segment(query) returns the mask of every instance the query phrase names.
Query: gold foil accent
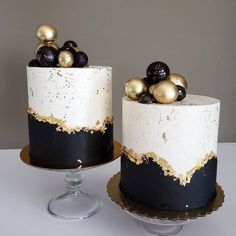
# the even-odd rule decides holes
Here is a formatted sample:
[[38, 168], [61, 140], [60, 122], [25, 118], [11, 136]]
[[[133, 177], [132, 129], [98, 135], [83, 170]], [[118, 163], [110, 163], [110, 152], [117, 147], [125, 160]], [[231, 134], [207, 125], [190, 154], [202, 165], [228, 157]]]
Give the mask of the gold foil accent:
[[133, 151], [132, 149], [127, 149], [124, 145], [122, 148], [122, 154], [125, 154], [129, 159], [131, 161], [138, 165], [143, 163], [144, 162], [148, 162], [149, 159], [153, 159], [151, 160], [156, 163], [161, 167], [163, 171], [165, 176], [172, 176], [174, 179], [174, 181], [179, 180], [180, 185], [186, 186], [185, 185], [189, 183], [190, 183], [191, 179], [195, 172], [201, 169], [207, 162], [213, 158], [217, 158], [216, 154], [215, 153], [211, 151], [210, 153], [206, 154], [204, 158], [200, 161], [190, 170], [185, 173], [187, 174], [181, 175], [183, 174], [178, 174], [175, 170], [164, 158], [160, 157], [155, 153], [154, 152], [150, 152], [142, 154], [138, 154]]
[[[35, 112], [32, 108], [28, 108], [27, 112], [32, 115], [35, 119], [41, 122], [46, 122], [53, 125], [57, 125], [56, 131], [61, 132], [67, 132], [68, 134], [72, 134], [76, 132], [82, 131], [93, 133], [99, 131], [97, 132], [105, 133], [108, 124], [112, 124], [113, 122], [113, 118], [111, 118], [111, 119], [107, 117], [103, 122], [102, 126], [99, 128], [95, 126], [91, 127], [78, 127], [80, 126], [73, 127], [69, 127], [66, 125], [64, 120], [56, 118], [53, 115], [49, 116], [43, 116]], [[101, 122], [97, 121], [96, 124], [99, 122], [99, 123]]]
[[109, 179], [107, 186], [108, 195], [112, 201], [119, 205], [123, 210], [128, 211], [139, 216], [153, 219], [177, 221], [182, 220], [186, 221], [190, 219], [196, 219], [200, 217], [204, 217], [209, 214], [217, 210], [223, 205], [225, 196], [223, 190], [220, 185], [216, 184], [216, 195], [213, 201], [209, 203], [209, 205], [205, 207], [190, 210], [180, 211], [176, 211], [162, 210], [154, 208], [147, 207], [136, 203], [127, 198], [122, 192], [119, 187], [120, 181], [120, 172], [119, 172]]

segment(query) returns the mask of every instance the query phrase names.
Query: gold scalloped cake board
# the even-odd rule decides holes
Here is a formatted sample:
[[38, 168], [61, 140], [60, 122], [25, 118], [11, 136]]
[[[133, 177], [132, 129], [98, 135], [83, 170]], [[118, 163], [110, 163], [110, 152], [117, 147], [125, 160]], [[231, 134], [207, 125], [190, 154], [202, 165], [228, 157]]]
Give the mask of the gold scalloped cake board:
[[225, 196], [223, 191], [221, 187], [217, 183], [216, 188], [216, 196], [213, 202], [206, 207], [187, 211], [172, 211], [160, 210], [143, 206], [135, 203], [127, 198], [120, 190], [119, 186], [120, 180], [120, 172], [116, 173], [108, 182], [107, 186], [107, 190], [109, 197], [123, 209], [141, 216], [150, 218], [154, 219], [167, 220], [173, 220], [171, 221], [180, 220], [185, 220], [194, 219], [205, 216], [212, 213], [213, 211], [217, 211], [223, 204]]

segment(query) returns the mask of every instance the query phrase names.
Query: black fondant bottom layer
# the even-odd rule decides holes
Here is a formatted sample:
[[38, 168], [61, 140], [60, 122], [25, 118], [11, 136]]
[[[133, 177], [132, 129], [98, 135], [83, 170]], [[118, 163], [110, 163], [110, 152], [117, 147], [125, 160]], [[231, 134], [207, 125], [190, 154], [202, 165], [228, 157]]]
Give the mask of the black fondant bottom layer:
[[161, 167], [157, 164], [150, 160], [146, 163], [138, 165], [131, 161], [124, 155], [121, 158], [121, 173], [120, 190], [131, 200], [145, 206], [165, 210], [182, 211], [205, 207], [215, 198], [216, 181], [217, 161], [216, 157], [210, 160], [199, 170], [195, 172], [190, 182], [184, 186], [180, 184], [178, 180], [174, 180], [172, 176], [164, 176], [164, 173]]
[[31, 115], [29, 113], [28, 118], [29, 135], [30, 151], [30, 158], [31, 164], [43, 167], [50, 168], [75, 168], [79, 166], [78, 160], [81, 160], [83, 166], [98, 164], [105, 162], [113, 158], [113, 124], [108, 124], [105, 133], [99, 132], [99, 131], [92, 133], [84, 131], [83, 130], [72, 134], [68, 134], [67, 132], [56, 131], [56, 125], [53, 125], [46, 122], [41, 122], [37, 120]]

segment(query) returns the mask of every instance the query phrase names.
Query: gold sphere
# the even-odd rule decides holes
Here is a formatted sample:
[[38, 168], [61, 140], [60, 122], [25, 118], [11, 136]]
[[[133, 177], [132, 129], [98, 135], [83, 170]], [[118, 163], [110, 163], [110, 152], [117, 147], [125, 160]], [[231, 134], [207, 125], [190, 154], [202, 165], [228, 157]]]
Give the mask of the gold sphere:
[[57, 36], [58, 35], [57, 30], [54, 26], [47, 24], [43, 24], [39, 26], [36, 31], [36, 35], [39, 40], [43, 42], [52, 42], [56, 40]]
[[155, 89], [156, 84], [154, 84], [150, 86], [148, 90], [149, 92], [149, 93], [153, 95], [154, 87]]
[[59, 65], [62, 67], [67, 68], [72, 66], [74, 62], [74, 58], [72, 53], [68, 51], [61, 51], [59, 54], [58, 59]]
[[187, 90], [188, 86], [186, 79], [181, 75], [176, 73], [171, 73], [168, 78], [168, 79], [176, 85], [179, 85], [183, 87]]
[[59, 50], [59, 46], [54, 42], [49, 43], [39, 42], [35, 49], [35, 55], [37, 55], [37, 52], [39, 49], [40, 48], [43, 46], [53, 47], [58, 51]]
[[178, 96], [178, 89], [176, 85], [172, 82], [169, 80], [165, 80], [156, 84], [153, 91], [153, 95], [157, 102], [164, 104], [169, 104], [175, 102]]
[[128, 97], [133, 100], [138, 100], [139, 96], [147, 91], [147, 87], [144, 81], [140, 78], [135, 77], [128, 80], [125, 85], [125, 92]]

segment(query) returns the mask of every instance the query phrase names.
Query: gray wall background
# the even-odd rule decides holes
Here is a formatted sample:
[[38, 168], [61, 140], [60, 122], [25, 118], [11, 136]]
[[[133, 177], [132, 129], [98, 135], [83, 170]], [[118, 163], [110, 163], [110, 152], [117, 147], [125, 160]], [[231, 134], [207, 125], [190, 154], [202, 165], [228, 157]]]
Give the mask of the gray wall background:
[[184, 75], [189, 83], [189, 93], [207, 95], [219, 98], [222, 102], [220, 129], [219, 138], [220, 142], [236, 141], [236, 86], [235, 79], [236, 57], [236, 0], [180, 0], [176, 1], [164, 0], [72, 0], [42, 0], [38, 1], [16, 0], [1, 1], [0, 1], [0, 143], [0, 148], [19, 148], [28, 143], [27, 122], [26, 117], [27, 101], [26, 78], [25, 66], [32, 57], [37, 41], [35, 37], [35, 28], [42, 23], [50, 23], [56, 26], [59, 32], [59, 43], [69, 39], [75, 39], [81, 48], [89, 54], [90, 64], [103, 65], [109, 65], [113, 67], [113, 102], [115, 121], [115, 136], [119, 141], [121, 137], [121, 99], [124, 94], [123, 87], [126, 80], [132, 76], [144, 76], [147, 65], [156, 60], [163, 60], [168, 64], [173, 72], [178, 72]]

